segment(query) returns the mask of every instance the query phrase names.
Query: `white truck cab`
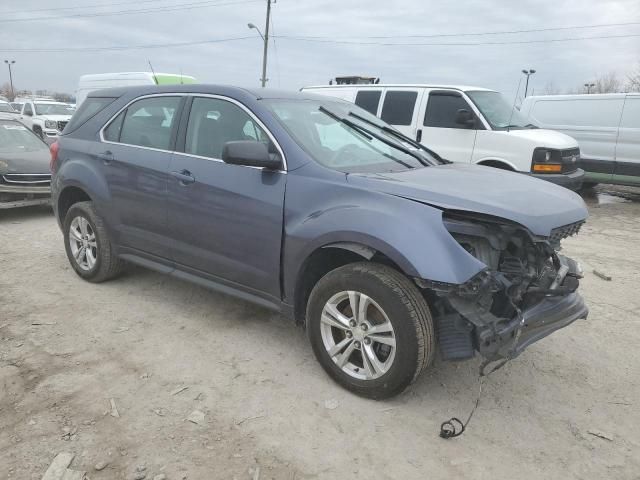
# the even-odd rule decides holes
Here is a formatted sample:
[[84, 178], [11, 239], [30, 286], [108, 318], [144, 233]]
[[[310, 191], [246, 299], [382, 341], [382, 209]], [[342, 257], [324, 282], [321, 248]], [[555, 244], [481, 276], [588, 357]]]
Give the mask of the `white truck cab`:
[[417, 140], [449, 161], [478, 164], [522, 172], [575, 190], [581, 188], [584, 172], [577, 167], [580, 154], [578, 143], [571, 137], [558, 132], [539, 129], [525, 120], [499, 92], [479, 87], [442, 85], [369, 84], [365, 85], [332, 85], [305, 87], [301, 91], [336, 97], [352, 102], [384, 120], [406, 135]]
[[21, 98], [22, 105], [22, 109], [19, 115], [20, 121], [48, 143], [52, 143], [63, 130], [74, 112], [70, 105], [65, 103], [47, 99], [31, 98]]

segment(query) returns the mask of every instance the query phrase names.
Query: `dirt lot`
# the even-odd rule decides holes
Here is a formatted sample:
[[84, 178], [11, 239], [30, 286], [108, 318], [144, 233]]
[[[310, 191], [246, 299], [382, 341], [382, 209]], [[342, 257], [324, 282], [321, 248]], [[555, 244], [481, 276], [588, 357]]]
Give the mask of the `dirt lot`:
[[[71, 469], [87, 471], [90, 479], [153, 478], [163, 472], [167, 479], [463, 478], [474, 479], [532, 478], [640, 479], [640, 327], [638, 323], [640, 271], [640, 190], [610, 189], [614, 195], [596, 194], [587, 199], [592, 216], [580, 235], [564, 243], [567, 253], [581, 261], [587, 273], [581, 288], [591, 308], [590, 317], [532, 346], [524, 354], [485, 380], [482, 400], [468, 431], [461, 437], [446, 441], [438, 437], [440, 423], [452, 416], [467, 417], [477, 394], [479, 360], [456, 364], [437, 362], [409, 391], [392, 401], [378, 402], [361, 399], [339, 388], [325, 375], [313, 357], [304, 332], [277, 315], [236, 300], [136, 267], [118, 280], [97, 286], [80, 280], [69, 267], [55, 220], [45, 208], [0, 213], [0, 479], [40, 479], [57, 452], [75, 453]], [[613, 277], [610, 282], [593, 275], [593, 268]], [[186, 419], [196, 410], [203, 413], [195, 424]], [[102, 471], [93, 470], [99, 461], [109, 464]]]

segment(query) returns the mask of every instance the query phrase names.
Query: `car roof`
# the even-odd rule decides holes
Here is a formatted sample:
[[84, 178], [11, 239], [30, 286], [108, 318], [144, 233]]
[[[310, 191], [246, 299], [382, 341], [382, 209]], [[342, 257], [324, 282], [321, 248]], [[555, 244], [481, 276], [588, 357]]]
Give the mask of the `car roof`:
[[575, 94], [553, 95], [548, 95], [528, 96], [524, 101], [530, 102], [534, 100], [558, 100], [581, 99], [587, 99], [591, 100], [602, 99], [619, 99], [623, 98], [632, 93], [608, 93], [604, 94]]
[[157, 94], [184, 93], [219, 95], [234, 97], [250, 97], [256, 100], [265, 99], [303, 99], [301, 98], [313, 99], [326, 98], [304, 92], [257, 88], [248, 88], [225, 85], [199, 84], [186, 84], [182, 85], [158, 85], [119, 87], [92, 91], [87, 98], [96, 97], [120, 97], [126, 95], [133, 98], [141, 96]]
[[387, 88], [436, 88], [449, 89], [463, 91], [495, 91], [493, 90], [482, 87], [463, 85], [430, 84], [409, 83], [409, 84], [381, 84], [356, 84], [334, 85], [320, 85], [304, 87], [304, 89], [310, 88], [317, 89], [331, 89], [354, 88], [362, 89], [363, 88], [370, 88], [374, 89], [383, 87]]

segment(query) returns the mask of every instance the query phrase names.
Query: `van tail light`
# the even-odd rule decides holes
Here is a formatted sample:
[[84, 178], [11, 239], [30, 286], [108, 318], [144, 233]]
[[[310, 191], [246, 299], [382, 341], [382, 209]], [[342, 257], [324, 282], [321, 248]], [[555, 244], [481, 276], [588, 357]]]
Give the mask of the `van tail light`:
[[59, 148], [59, 144], [57, 140], [54, 143], [50, 145], [50, 153], [51, 157], [50, 162], [50, 169], [51, 173], [54, 173], [57, 166]]

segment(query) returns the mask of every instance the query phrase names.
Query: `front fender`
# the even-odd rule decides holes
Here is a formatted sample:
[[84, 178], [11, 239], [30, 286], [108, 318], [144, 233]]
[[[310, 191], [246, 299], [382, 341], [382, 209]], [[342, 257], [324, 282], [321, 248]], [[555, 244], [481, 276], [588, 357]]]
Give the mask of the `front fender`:
[[[287, 198], [285, 204], [285, 234], [283, 258], [283, 283], [285, 299], [293, 299], [296, 282], [306, 259], [319, 248], [337, 242], [352, 242], [372, 248], [388, 257], [401, 268], [406, 275], [446, 283], [463, 284], [486, 266], [470, 255], [454, 240], [443, 224], [441, 210], [424, 204], [393, 195], [357, 188], [352, 185], [324, 182], [290, 175], [287, 187]], [[314, 205], [311, 209], [296, 208], [300, 205]]]

